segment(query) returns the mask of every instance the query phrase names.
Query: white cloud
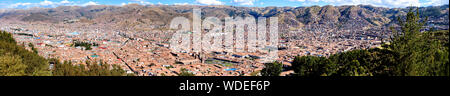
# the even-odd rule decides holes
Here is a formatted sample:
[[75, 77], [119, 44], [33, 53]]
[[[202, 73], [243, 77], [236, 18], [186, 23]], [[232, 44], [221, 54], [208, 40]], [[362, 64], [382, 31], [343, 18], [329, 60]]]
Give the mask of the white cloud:
[[254, 5], [254, 2], [257, 0], [234, 0], [231, 2], [236, 3], [238, 3], [240, 5]]
[[174, 5], [191, 5], [188, 3], [174, 3]]
[[153, 3], [145, 1], [140, 1], [139, 3], [143, 5], [151, 5]]
[[418, 1], [420, 0], [290, 0], [293, 1], [305, 2], [314, 3], [323, 2], [332, 5], [357, 5], [362, 4], [367, 5], [371, 5], [383, 7], [400, 7], [417, 6], [421, 6], [421, 3]]
[[40, 5], [49, 6], [47, 5], [52, 5], [55, 4], [51, 1], [48, 1], [46, 0], [41, 2], [40, 1]]
[[66, 0], [61, 1], [60, 3], [64, 4], [68, 4], [73, 3], [73, 2]]
[[128, 0], [132, 2], [125, 3], [121, 3], [122, 7], [124, 5], [131, 4], [135, 4], [148, 5], [153, 5], [153, 3], [149, 2], [146, 0]]
[[449, 0], [425, 0], [425, 3], [423, 3], [423, 6], [436, 6], [440, 5], [449, 4]]
[[21, 2], [9, 5], [8, 8], [14, 8], [23, 9], [35, 7], [39, 7], [48, 8], [60, 6], [68, 6], [75, 5], [75, 3], [71, 1], [67, 0], [63, 0], [59, 2], [56, 2], [45, 0], [43, 1], [42, 1], [38, 3], [23, 3]]
[[196, 2], [201, 4], [208, 5], [223, 5], [224, 3], [220, 1], [216, 0], [196, 0]]
[[89, 2], [82, 4], [82, 6], [86, 6], [95, 5], [100, 5], [96, 2], [90, 1]]
[[17, 3], [12, 5], [9, 7], [14, 8], [24, 6], [28, 6], [33, 4], [31, 3]]

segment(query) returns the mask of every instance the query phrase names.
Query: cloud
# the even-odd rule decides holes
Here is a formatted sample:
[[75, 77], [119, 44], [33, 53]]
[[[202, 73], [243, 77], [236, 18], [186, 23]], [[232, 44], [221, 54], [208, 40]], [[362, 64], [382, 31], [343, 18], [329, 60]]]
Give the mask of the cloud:
[[146, 0], [128, 0], [132, 2], [125, 3], [121, 3], [122, 7], [124, 5], [131, 4], [135, 4], [148, 5], [153, 5], [153, 3], [149, 2]]
[[[431, 6], [437, 6], [446, 4], [450, 4], [448, 0], [290, 0], [288, 1], [301, 2], [299, 6], [323, 5], [333, 5], [337, 6], [342, 5], [357, 5], [361, 4], [366, 5], [371, 5], [380, 7], [401, 8], [412, 6], [418, 6], [422, 7]], [[94, 5], [98, 5], [102, 1], [93, 0], [86, 2], [79, 1], [75, 0], [40, 0], [40, 2], [23, 2], [25, 1], [13, 4], [1, 3], [1, 0], [0, 1], [0, 8], [7, 8], [24, 9], [36, 7], [48, 8], [52, 8], [60, 6], [81, 6]], [[250, 6], [257, 5], [265, 5], [263, 0], [228, 0], [226, 3], [221, 1], [227, 1], [225, 0], [192, 0], [195, 2], [183, 3], [171, 3], [174, 5], [187, 5], [191, 4], [204, 5], [223, 5], [228, 3], [232, 5]], [[125, 5], [133, 3], [133, 4], [150, 5], [154, 4], [148, 0], [128, 0], [120, 5]], [[293, 3], [291, 2], [285, 2], [288, 3]], [[278, 1], [283, 2], [282, 0]]]
[[240, 5], [254, 5], [254, 2], [257, 0], [234, 0], [231, 2], [236, 3]]
[[145, 1], [139, 1], [140, 4], [145, 5], [152, 5], [153, 3]]
[[27, 7], [34, 4], [30, 3], [15, 3], [17, 4], [13, 4], [8, 7], [13, 8], [22, 8]]
[[196, 2], [201, 4], [208, 5], [223, 5], [224, 3], [220, 1], [216, 0], [196, 0]]
[[9, 5], [8, 8], [27, 9], [25, 8], [39, 7], [48, 8], [60, 6], [68, 6], [75, 5], [75, 3], [71, 1], [67, 0], [63, 0], [59, 2], [56, 2], [45, 0], [43, 1], [42, 1], [38, 3], [22, 3], [22, 2]]
[[96, 2], [90, 1], [89, 2], [82, 4], [82, 6], [86, 6], [95, 5], [100, 5]]
[[44, 0], [46, 1], [40, 2], [40, 5], [49, 6], [47, 5], [51, 5], [55, 4], [51, 1], [50, 1]]
[[188, 3], [174, 3], [174, 5], [191, 5]]
[[[322, 2], [326, 4], [334, 5], [338, 6], [339, 5], [357, 5], [361, 4], [368, 5], [372, 5], [382, 7], [387, 7], [396, 8], [400, 7], [417, 6], [424, 6], [435, 5], [439, 5], [448, 4], [448, 0], [423, 0], [426, 1], [421, 3], [421, 1], [419, 0], [289, 0], [292, 1], [296, 1], [305, 3], [310, 4], [316, 4]], [[440, 3], [443, 2], [445, 3]]]
[[127, 3], [121, 3], [121, 6], [123, 6], [127, 5]]
[[425, 0], [425, 3], [423, 3], [423, 6], [435, 6], [440, 5], [449, 4], [449, 0]]
[[65, 4], [67, 4], [74, 3], [72, 1], [64, 0], [59, 3]]

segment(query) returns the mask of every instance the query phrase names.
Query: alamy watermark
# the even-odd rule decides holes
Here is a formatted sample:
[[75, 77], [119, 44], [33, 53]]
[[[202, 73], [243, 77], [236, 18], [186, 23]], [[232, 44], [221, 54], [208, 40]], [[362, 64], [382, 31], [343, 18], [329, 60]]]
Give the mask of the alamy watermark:
[[192, 27], [190, 20], [185, 17], [176, 17], [171, 21], [170, 28], [176, 30], [176, 32], [172, 37], [170, 41], [170, 49], [174, 52], [192, 52], [196, 53], [207, 52], [229, 52], [227, 53], [240, 52], [246, 53], [259, 52], [265, 53], [267, 54], [261, 57], [265, 59], [263, 60], [272, 61], [278, 59], [278, 41], [279, 37], [278, 32], [278, 17], [272, 17], [268, 18], [264, 17], [258, 17], [257, 20], [253, 16], [245, 17], [227, 17], [223, 20], [216, 17], [207, 17], [203, 20], [201, 20], [201, 9], [193, 9]]

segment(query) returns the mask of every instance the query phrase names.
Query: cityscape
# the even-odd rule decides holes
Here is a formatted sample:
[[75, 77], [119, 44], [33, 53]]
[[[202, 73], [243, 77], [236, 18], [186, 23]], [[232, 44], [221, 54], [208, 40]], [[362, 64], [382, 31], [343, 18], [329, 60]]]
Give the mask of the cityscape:
[[[182, 73], [187, 72], [195, 76], [263, 76], [262, 70], [266, 67], [266, 63], [275, 62], [281, 63], [283, 68], [279, 76], [292, 76], [296, 74], [292, 66], [297, 56], [304, 56], [329, 57], [335, 54], [343, 53], [355, 50], [384, 49], [382, 45], [391, 42], [393, 29], [400, 29], [396, 19], [401, 16], [405, 16], [411, 8], [398, 8], [380, 7], [369, 5], [343, 5], [335, 6], [331, 5], [302, 7], [254, 7], [219, 5], [153, 5], [127, 4], [121, 6], [111, 5], [61, 6], [50, 8], [10, 9], [0, 12], [0, 30], [11, 33], [17, 44], [32, 52], [36, 47], [38, 55], [48, 59], [55, 58], [62, 62], [69, 61], [76, 65], [86, 65], [86, 61], [95, 62], [102, 62], [118, 66], [127, 73], [136, 76], [178, 76]], [[260, 51], [253, 52], [213, 51], [189, 52], [175, 52], [170, 49], [170, 41], [177, 30], [170, 29], [170, 22], [174, 17], [182, 16], [192, 20], [193, 8], [201, 9], [202, 20], [211, 15], [223, 20], [227, 17], [278, 17], [278, 59], [267, 62], [268, 52]], [[433, 30], [449, 30], [448, 16], [449, 10], [448, 5], [424, 7], [417, 7], [420, 12], [427, 13], [428, 20], [420, 31], [423, 32]], [[50, 70], [56, 66], [52, 63], [48, 64]], [[203, 33], [210, 30], [202, 30]]]

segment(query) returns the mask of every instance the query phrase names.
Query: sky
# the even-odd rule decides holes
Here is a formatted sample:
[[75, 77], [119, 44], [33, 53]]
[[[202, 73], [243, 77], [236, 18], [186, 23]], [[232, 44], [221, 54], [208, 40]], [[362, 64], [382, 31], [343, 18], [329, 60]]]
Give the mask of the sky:
[[418, 6], [422, 7], [429, 6], [437, 6], [446, 4], [450, 4], [448, 0], [0, 0], [0, 9], [22, 9], [38, 7], [50, 8], [60, 6], [78, 6], [101, 5], [111, 5], [120, 6], [128, 4], [155, 5], [161, 4], [162, 5], [229, 5], [236, 6], [255, 7], [259, 7], [276, 6], [281, 7], [288, 6], [292, 7], [309, 6], [317, 5], [321, 6], [328, 5], [332, 5], [336, 6], [343, 5], [360, 5], [358, 4], [371, 5], [381, 7], [398, 8], [402, 8], [410, 6]]

